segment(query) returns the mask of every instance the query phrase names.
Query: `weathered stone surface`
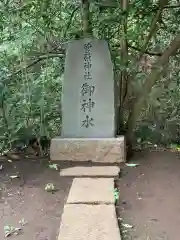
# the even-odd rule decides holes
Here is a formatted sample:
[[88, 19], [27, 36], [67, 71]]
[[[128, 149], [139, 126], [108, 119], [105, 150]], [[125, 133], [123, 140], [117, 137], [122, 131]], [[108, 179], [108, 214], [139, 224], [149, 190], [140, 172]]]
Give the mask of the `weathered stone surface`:
[[87, 39], [76, 40], [69, 43], [66, 54], [65, 69], [63, 85], [62, 104], [62, 123], [61, 136], [64, 138], [85, 138], [104, 137], [109, 138], [115, 136], [115, 115], [114, 92], [114, 79], [113, 66], [107, 42], [103, 40], [91, 39]]
[[120, 169], [119, 167], [115, 166], [98, 166], [82, 167], [76, 166], [78, 167], [73, 167], [62, 169], [60, 172], [60, 176], [67, 176], [78, 177], [89, 176], [104, 177], [102, 176], [111, 177], [115, 177], [119, 175]]
[[51, 142], [50, 155], [51, 160], [58, 160], [81, 161], [89, 161], [109, 163], [122, 162], [124, 162], [126, 157], [125, 154], [125, 148], [124, 137], [122, 136], [123, 137], [113, 138], [78, 138], [65, 138], [65, 139], [58, 137], [60, 138], [53, 138]]
[[68, 204], [77, 203], [88, 203], [95, 204], [93, 203], [104, 204], [114, 204], [115, 200], [114, 199], [114, 179], [112, 178], [75, 178], [73, 181], [69, 194], [67, 201]]
[[114, 205], [95, 205], [73, 204], [65, 205], [61, 223], [59, 235], [58, 240], [121, 240], [119, 228], [117, 222], [116, 214]]

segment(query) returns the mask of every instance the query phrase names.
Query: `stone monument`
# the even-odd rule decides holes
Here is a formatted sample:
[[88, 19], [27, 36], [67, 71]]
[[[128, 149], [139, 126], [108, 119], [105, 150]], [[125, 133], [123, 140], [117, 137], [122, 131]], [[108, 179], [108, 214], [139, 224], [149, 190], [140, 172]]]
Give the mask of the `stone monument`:
[[110, 53], [107, 42], [103, 40], [91, 39], [86, 38], [81, 40], [76, 40], [69, 44], [67, 48], [65, 66], [62, 100], [62, 121], [61, 136], [56, 138], [52, 139], [51, 143], [50, 154], [51, 160], [89, 161], [88, 160], [99, 162], [120, 162], [125, 160], [124, 136], [116, 137], [115, 134], [115, 113], [114, 90], [114, 76]]

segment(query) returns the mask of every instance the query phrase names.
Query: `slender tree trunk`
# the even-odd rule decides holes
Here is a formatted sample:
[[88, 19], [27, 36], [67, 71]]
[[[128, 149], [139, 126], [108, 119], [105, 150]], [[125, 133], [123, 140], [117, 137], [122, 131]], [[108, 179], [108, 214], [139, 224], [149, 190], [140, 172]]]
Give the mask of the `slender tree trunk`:
[[141, 59], [146, 51], [148, 47], [149, 43], [153, 36], [155, 36], [157, 29], [157, 24], [160, 20], [162, 16], [162, 12], [163, 12], [165, 6], [168, 5], [169, 0], [159, 0], [158, 7], [159, 5], [159, 8], [156, 13], [151, 23], [150, 30], [144, 41], [139, 57], [139, 61], [140, 63]]
[[133, 142], [133, 131], [136, 125], [136, 121], [137, 121], [141, 111], [145, 98], [150, 93], [151, 89], [155, 83], [161, 76], [161, 75], [164, 71], [169, 61], [169, 58], [175, 54], [177, 54], [176, 53], [180, 47], [180, 35], [179, 33], [170, 44], [169, 46], [164, 52], [161, 57], [159, 57], [153, 66], [152, 71], [147, 77], [147, 78], [142, 88], [141, 94], [138, 95], [134, 101], [132, 106], [131, 113], [130, 113], [127, 125], [127, 132], [126, 139], [128, 144], [132, 146]]
[[85, 37], [92, 36], [92, 33], [91, 18], [89, 9], [90, 5], [89, 0], [82, 0], [82, 18], [83, 32], [83, 36]]
[[127, 33], [127, 24], [128, 10], [129, 0], [122, 0], [121, 3], [121, 7], [124, 14], [122, 25], [122, 35], [120, 47], [120, 53], [122, 65], [123, 67], [120, 74], [119, 83], [117, 84], [118, 88], [118, 104], [117, 108], [118, 108], [117, 114], [117, 118], [116, 122], [117, 126], [117, 135], [119, 135], [123, 132], [125, 131], [124, 126], [123, 106], [123, 102], [127, 93], [128, 81], [127, 67], [128, 65], [128, 52]]
[[[163, 66], [157, 60], [157, 62], [154, 66], [154, 68], [151, 73], [148, 77], [146, 82], [147, 86], [145, 84], [142, 89], [143, 89], [141, 96], [140, 95], [135, 98], [132, 104], [131, 108], [131, 112], [130, 112], [127, 124], [126, 140], [127, 148], [127, 153], [128, 151], [130, 156], [131, 156], [133, 151], [132, 149], [134, 144], [134, 135], [133, 131], [135, 127], [137, 119], [139, 116], [142, 104], [142, 103], [147, 95], [150, 91], [155, 82], [160, 76], [161, 75]], [[152, 38], [156, 35], [157, 29], [157, 23], [161, 20], [162, 14], [164, 7], [168, 4], [169, 0], [159, 0], [158, 5], [159, 7], [151, 23], [150, 29], [148, 35], [145, 37], [144, 42], [136, 63], [135, 64], [138, 68], [144, 53], [145, 53]], [[156, 64], [160, 64], [159, 67], [156, 68]], [[149, 83], [152, 83], [152, 86], [149, 86]]]

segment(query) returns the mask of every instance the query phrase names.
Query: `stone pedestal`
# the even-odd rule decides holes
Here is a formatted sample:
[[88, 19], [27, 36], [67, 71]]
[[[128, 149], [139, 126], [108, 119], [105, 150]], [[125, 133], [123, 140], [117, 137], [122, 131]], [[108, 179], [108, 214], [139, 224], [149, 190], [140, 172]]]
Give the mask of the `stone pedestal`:
[[55, 161], [59, 160], [66, 161], [64, 160], [73, 161], [89, 161], [103, 163], [115, 163], [124, 162], [126, 158], [125, 153], [125, 145], [124, 138], [125, 137], [122, 136], [115, 138], [60, 138], [62, 137], [53, 138], [51, 142], [50, 153], [50, 158]]

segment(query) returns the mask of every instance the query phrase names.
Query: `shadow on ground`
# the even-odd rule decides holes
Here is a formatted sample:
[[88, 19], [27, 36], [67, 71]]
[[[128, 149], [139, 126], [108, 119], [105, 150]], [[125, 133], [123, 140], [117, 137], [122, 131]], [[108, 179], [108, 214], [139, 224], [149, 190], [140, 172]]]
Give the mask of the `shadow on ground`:
[[[128, 167], [123, 167], [122, 172], [122, 176], [118, 183], [120, 194], [120, 200], [118, 208], [118, 214], [121, 219], [121, 226], [124, 224], [129, 224], [130, 226], [122, 227], [123, 236], [123, 240], [136, 240], [134, 239], [143, 240], [179, 240], [180, 212], [180, 157], [177, 153], [167, 152], [152, 152], [148, 151], [138, 154], [133, 161], [141, 164], [137, 168]], [[131, 226], [133, 226], [133, 228], [127, 228]]]
[[[9, 239], [28, 240], [53, 240], [57, 239], [61, 216], [65, 202], [67, 198], [72, 181], [72, 178], [62, 177], [59, 176], [59, 172], [54, 169], [50, 169], [47, 163], [44, 167], [39, 161], [25, 160], [15, 162], [6, 162], [0, 163], [1, 168], [0, 173], [0, 239], [5, 239], [4, 234], [4, 226], [8, 226], [19, 227], [19, 221], [24, 218], [27, 223], [23, 228], [23, 231], [17, 236], [10, 236]], [[53, 194], [49, 192], [45, 191], [45, 185], [52, 182], [58, 191]], [[15, 176], [19, 174], [20, 178], [11, 179], [11, 176]]]

